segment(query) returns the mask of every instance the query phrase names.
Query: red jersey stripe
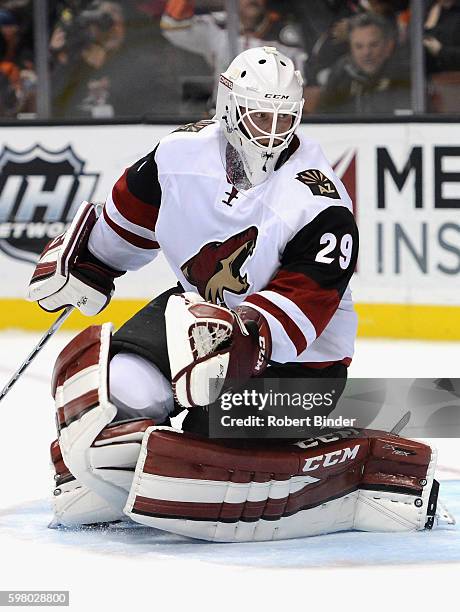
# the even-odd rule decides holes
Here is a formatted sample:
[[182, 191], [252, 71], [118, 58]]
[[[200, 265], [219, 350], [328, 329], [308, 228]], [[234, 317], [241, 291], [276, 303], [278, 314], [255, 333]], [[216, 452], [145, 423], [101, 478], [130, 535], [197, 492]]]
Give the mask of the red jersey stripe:
[[294, 345], [298, 355], [304, 351], [308, 345], [305, 337], [301, 330], [295, 322], [282, 310], [275, 304], [259, 294], [256, 293], [248, 296], [244, 301], [246, 303], [251, 303], [263, 309], [276, 318], [280, 323]]
[[104, 207], [103, 212], [104, 220], [114, 232], [118, 234], [119, 236], [132, 245], [142, 249], [160, 249], [159, 244], [156, 242], [139, 236], [123, 228], [113, 221], [109, 216], [105, 208]]
[[150, 204], [144, 202], [135, 196], [129, 191], [126, 178], [128, 170], [127, 169], [114, 185], [112, 192], [113, 201], [119, 213], [130, 222], [145, 228], [154, 232], [159, 210], [159, 206], [158, 208]]
[[276, 292], [290, 300], [297, 305], [313, 325], [316, 331], [316, 335], [319, 336], [327, 325], [335, 312], [340, 302], [340, 297], [337, 289], [326, 289], [322, 287], [316, 282], [304, 274], [299, 272], [292, 272], [281, 268], [274, 278], [264, 289]]

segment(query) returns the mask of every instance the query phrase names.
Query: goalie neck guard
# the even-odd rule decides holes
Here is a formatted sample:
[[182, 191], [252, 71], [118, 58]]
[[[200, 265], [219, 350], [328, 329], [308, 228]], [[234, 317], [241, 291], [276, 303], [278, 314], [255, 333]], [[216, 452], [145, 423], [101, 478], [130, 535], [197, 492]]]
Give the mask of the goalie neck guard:
[[[288, 147], [301, 120], [303, 104], [303, 81], [300, 72], [295, 69], [291, 60], [277, 51], [275, 47], [259, 47], [244, 51], [233, 60], [226, 72], [221, 74], [217, 94], [216, 117], [220, 123], [226, 140], [232, 149], [237, 152], [238, 161], [234, 161], [235, 167], [241, 159], [249, 186], [255, 186], [265, 181], [274, 169], [282, 151]], [[269, 114], [271, 125], [269, 129], [260, 127], [258, 120], [262, 114]], [[227, 154], [224, 158], [226, 161], [228, 177], [234, 182], [235, 168], [229, 167], [229, 161], [232, 157]], [[278, 127], [288, 115], [292, 118], [288, 129]]]

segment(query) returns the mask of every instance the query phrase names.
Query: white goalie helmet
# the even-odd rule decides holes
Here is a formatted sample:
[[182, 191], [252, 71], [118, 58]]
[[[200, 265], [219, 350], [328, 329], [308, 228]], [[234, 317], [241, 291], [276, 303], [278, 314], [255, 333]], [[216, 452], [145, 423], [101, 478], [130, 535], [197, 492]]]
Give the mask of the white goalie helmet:
[[[303, 104], [303, 80], [299, 71], [295, 69], [293, 62], [273, 47], [257, 47], [243, 52], [234, 59], [227, 70], [221, 74], [217, 93], [216, 118], [220, 121], [226, 140], [237, 152], [242, 161], [247, 179], [252, 186], [262, 183], [274, 169], [281, 153], [288, 147], [301, 120]], [[260, 120], [264, 115], [267, 122], [262, 129]]]

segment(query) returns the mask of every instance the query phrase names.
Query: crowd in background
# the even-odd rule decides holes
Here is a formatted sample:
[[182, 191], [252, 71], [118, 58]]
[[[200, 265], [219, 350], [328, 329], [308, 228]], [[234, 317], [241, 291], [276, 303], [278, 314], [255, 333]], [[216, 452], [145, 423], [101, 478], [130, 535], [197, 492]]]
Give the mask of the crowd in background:
[[[161, 118], [212, 116], [218, 76], [232, 60], [224, 0], [48, 0], [49, 64], [52, 118], [90, 117], [99, 118], [144, 115]], [[277, 47], [291, 58], [303, 75], [305, 83], [305, 114], [367, 114], [411, 112], [411, 13], [409, 0], [238, 0], [240, 29], [236, 42], [237, 51], [264, 44]], [[34, 48], [33, 0], [0, 0], [0, 116], [4, 118], [33, 116], [36, 110], [37, 82]], [[421, 0], [424, 5], [425, 32], [423, 40], [427, 81], [427, 110], [434, 112], [455, 112], [460, 88], [460, 0]]]
[[36, 105], [36, 94], [37, 80], [34, 68], [33, 15], [32, 6], [32, 0], [12, 0], [0, 2], [0, 116], [10, 118], [22, 113], [34, 113]]

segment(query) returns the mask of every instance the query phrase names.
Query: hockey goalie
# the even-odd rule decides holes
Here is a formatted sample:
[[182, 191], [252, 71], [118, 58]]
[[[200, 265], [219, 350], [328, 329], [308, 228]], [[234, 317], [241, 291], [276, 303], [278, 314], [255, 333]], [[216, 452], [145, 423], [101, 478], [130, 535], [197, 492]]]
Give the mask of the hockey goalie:
[[[353, 529], [367, 531], [406, 531], [432, 528], [436, 508], [435, 453], [429, 446], [381, 431], [346, 430], [308, 440], [273, 443], [214, 440], [208, 436], [208, 414], [230, 379], [243, 383], [254, 377], [306, 379], [333, 378], [345, 382], [354, 347], [357, 324], [349, 284], [358, 254], [358, 233], [349, 196], [316, 142], [296, 133], [303, 107], [302, 78], [289, 59], [272, 47], [260, 47], [242, 52], [220, 77], [215, 119], [183, 126], [160, 141], [154, 150], [128, 168], [115, 184], [99, 216], [91, 203], [83, 203], [67, 232], [46, 245], [31, 280], [28, 297], [50, 312], [72, 305], [88, 316], [100, 312], [110, 301], [116, 278], [153, 260], [161, 248], [179, 283], [154, 299], [113, 334], [111, 324], [89, 327], [69, 342], [54, 366], [52, 388], [56, 406], [58, 438], [50, 448], [56, 471], [54, 497], [55, 523], [71, 526], [110, 522], [124, 519], [187, 536], [214, 541], [258, 541], [294, 538]], [[170, 417], [188, 409], [180, 431], [171, 427]]]

